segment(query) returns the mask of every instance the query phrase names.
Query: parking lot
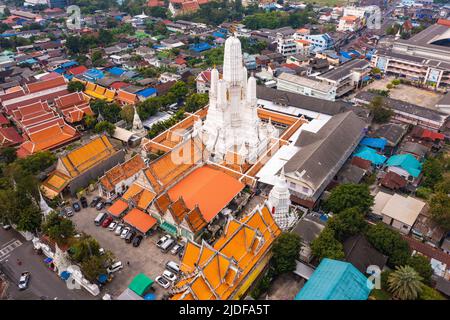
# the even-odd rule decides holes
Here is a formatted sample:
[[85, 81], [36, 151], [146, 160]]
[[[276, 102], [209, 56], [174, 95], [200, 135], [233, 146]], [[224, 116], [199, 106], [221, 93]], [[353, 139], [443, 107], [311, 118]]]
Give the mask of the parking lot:
[[[122, 262], [124, 266], [123, 269], [115, 273], [113, 281], [106, 285], [102, 294], [108, 293], [114, 298], [118, 296], [123, 290], [127, 288], [132, 279], [139, 273], [144, 273], [153, 280], [165, 270], [165, 264], [171, 260], [179, 264], [180, 260], [177, 255], [173, 255], [169, 252], [163, 254], [160, 249], [156, 247], [156, 243], [163, 234], [157, 231], [153, 235], [143, 239], [139, 247], [133, 247], [132, 244], [127, 243], [112, 231], [94, 224], [94, 220], [99, 212], [105, 212], [105, 209], [98, 211], [94, 208], [89, 207], [75, 213], [71, 218], [75, 224], [78, 231], [83, 232], [92, 236], [96, 239], [105, 250], [109, 250], [115, 255], [116, 259]], [[157, 299], [161, 299], [168, 291], [156, 283], [153, 286]], [[88, 197], [88, 203], [90, 203], [92, 197]]]

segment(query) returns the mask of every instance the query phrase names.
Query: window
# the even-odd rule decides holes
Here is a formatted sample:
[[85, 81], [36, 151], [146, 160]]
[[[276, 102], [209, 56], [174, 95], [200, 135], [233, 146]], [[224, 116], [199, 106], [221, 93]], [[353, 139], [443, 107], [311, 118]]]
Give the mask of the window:
[[290, 188], [292, 189], [296, 189], [296, 184], [292, 182], [290, 182]]

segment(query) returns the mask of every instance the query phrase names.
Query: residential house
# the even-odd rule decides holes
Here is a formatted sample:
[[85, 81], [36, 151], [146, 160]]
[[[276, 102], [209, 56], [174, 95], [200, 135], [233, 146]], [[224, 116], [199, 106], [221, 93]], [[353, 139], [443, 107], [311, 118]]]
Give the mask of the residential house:
[[400, 232], [407, 235], [411, 230], [419, 215], [426, 211], [426, 203], [422, 201], [409, 196], [406, 197], [398, 194], [389, 194], [382, 191], [379, 191], [374, 199], [374, 204], [372, 208], [372, 212], [377, 215], [382, 217], [382, 221], [386, 224], [396, 229]]
[[413, 155], [409, 154], [400, 154], [392, 156], [388, 159], [385, 165], [387, 172], [394, 172], [406, 179], [408, 181], [412, 182], [416, 182], [419, 178], [422, 168], [421, 164]]
[[323, 219], [319, 213], [312, 212], [302, 217], [294, 228], [292, 232], [300, 236], [301, 237], [302, 245], [299, 256], [302, 261], [309, 263], [313, 258], [310, 246], [313, 240], [317, 238], [325, 227], [326, 219]]
[[345, 258], [346, 261], [350, 263], [363, 274], [371, 274], [368, 269], [369, 267], [373, 266], [377, 266], [382, 271], [387, 263], [388, 257], [384, 255], [374, 248], [368, 241], [365, 236], [360, 234], [361, 235], [356, 235], [349, 238], [343, 243]]
[[296, 296], [294, 300], [367, 300], [371, 290], [367, 285], [367, 278], [356, 268], [351, 263], [324, 258], [307, 282]]

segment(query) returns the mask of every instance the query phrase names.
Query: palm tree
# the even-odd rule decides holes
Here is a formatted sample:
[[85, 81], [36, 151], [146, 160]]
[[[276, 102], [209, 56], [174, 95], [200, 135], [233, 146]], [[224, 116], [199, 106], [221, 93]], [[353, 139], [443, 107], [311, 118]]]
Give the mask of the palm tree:
[[392, 272], [389, 276], [388, 281], [388, 288], [391, 293], [393, 293], [394, 297], [403, 300], [413, 300], [417, 299], [423, 288], [422, 278], [412, 267], [408, 266], [401, 266], [396, 268], [396, 271]]

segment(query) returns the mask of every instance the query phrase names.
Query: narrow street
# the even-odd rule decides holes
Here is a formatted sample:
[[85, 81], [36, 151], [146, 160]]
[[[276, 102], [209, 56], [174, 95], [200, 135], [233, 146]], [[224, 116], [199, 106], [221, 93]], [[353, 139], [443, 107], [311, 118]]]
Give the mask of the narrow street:
[[[9, 281], [9, 287], [7, 293], [8, 299], [19, 300], [35, 300], [39, 299], [60, 300], [85, 300], [100, 299], [100, 297], [94, 297], [83, 289], [77, 290], [72, 290], [68, 289], [65, 282], [59, 278], [57, 274], [48, 268], [43, 261], [45, 257], [35, 253], [32, 243], [24, 239], [19, 233], [12, 229], [7, 231], [0, 229], [0, 269], [7, 277]], [[29, 286], [26, 290], [20, 291], [17, 286], [21, 273], [25, 271], [31, 272], [31, 278]], [[18, 259], [21, 263], [19, 266]]]

